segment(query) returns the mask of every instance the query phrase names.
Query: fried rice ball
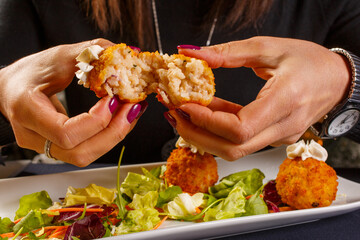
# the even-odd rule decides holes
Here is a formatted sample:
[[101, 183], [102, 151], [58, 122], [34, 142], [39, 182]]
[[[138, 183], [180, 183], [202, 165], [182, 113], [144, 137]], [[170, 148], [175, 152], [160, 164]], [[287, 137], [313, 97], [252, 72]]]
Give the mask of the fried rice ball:
[[170, 156], [167, 161], [166, 170], [164, 176], [168, 183], [172, 185], [176, 185], [181, 187], [183, 191], [192, 194], [199, 192], [207, 193], [209, 187], [215, 184], [218, 180], [217, 162], [212, 155], [208, 153], [204, 153], [204, 156], [198, 153], [194, 153], [188, 148], [183, 148], [179, 147], [179, 148], [173, 150]]
[[328, 206], [335, 200], [338, 186], [337, 177], [335, 170], [324, 162], [312, 158], [308, 158], [304, 161], [299, 157], [292, 159], [287, 158], [280, 166], [279, 172], [276, 178], [276, 188], [278, 193], [281, 197], [282, 202], [296, 209], [303, 209]]
[[174, 108], [182, 104], [191, 102], [200, 104], [205, 106], [210, 103], [215, 93], [214, 75], [211, 69], [205, 61], [178, 54], [170, 55], [166, 54], [162, 55], [157, 52], [138, 52], [123, 44], [118, 44], [105, 49], [100, 55], [98, 60], [94, 60], [90, 64], [95, 67], [89, 72], [87, 85], [95, 92], [98, 97], [118, 95], [120, 100], [127, 102], [138, 102], [144, 100], [150, 93], [157, 93], [157, 99], [169, 108]]

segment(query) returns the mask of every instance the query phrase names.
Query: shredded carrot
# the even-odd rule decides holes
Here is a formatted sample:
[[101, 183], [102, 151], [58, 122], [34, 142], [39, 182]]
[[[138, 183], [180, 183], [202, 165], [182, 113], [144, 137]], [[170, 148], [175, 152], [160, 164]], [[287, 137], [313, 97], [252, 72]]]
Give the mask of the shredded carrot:
[[165, 216], [158, 224], [154, 226], [155, 227], [151, 230], [154, 230], [160, 227], [163, 223], [164, 221], [165, 223], [165, 221], [168, 217], [169, 216]]
[[119, 222], [123, 220], [119, 219], [118, 219], [114, 217], [115, 218], [108, 218], [109, 220], [112, 224], [113, 225], [115, 225]]
[[41, 230], [42, 229], [46, 230], [44, 231], [54, 230], [67, 228], [69, 226], [45, 226], [45, 227], [34, 230], [31, 232], [35, 233]]
[[195, 209], [197, 214], [201, 213], [201, 211], [197, 206]]
[[285, 206], [283, 207], [279, 207], [279, 209], [281, 212], [284, 211], [290, 211], [295, 210], [295, 209], [289, 206]]
[[61, 228], [57, 229], [51, 233], [52, 234], [48, 237], [51, 238], [58, 238], [56, 237], [61, 236], [65, 234], [67, 230], [68, 226], [64, 226], [67, 228]]
[[8, 232], [10, 233], [6, 233], [0, 234], [1, 238], [9, 237], [7, 238], [11, 237], [14, 237], [15, 235], [15, 233], [13, 232]]
[[[247, 197], [246, 195], [246, 200], [250, 199], [253, 195], [248, 195]], [[262, 199], [264, 196], [263, 194], [259, 194], [259, 195]]]
[[135, 210], [131, 208], [127, 205], [125, 206], [126, 210], [130, 211], [131, 210]]
[[24, 217], [21, 217], [21, 218], [14, 220], [13, 223], [16, 224], [21, 221]]
[[[60, 209], [53, 209], [47, 211], [56, 212], [80, 212], [84, 211], [84, 208], [64, 208]], [[103, 212], [104, 210], [105, 209], [99, 208], [86, 208], [86, 212]]]

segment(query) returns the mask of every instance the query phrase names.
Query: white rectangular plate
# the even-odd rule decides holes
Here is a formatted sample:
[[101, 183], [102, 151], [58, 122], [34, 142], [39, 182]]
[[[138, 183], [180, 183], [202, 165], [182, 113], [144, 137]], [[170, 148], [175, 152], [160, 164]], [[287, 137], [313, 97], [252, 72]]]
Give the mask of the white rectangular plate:
[[[166, 221], [158, 230], [130, 234], [113, 237], [109, 239], [169, 239], [169, 235], [173, 239], [198, 239], [230, 235], [259, 230], [306, 222], [351, 212], [360, 208], [360, 184], [339, 177], [339, 183], [337, 199], [328, 207], [293, 211], [262, 215], [242, 217], [238, 218], [202, 223], [194, 223], [175, 221]], [[21, 196], [42, 190], [46, 190], [55, 202], [59, 198], [64, 197], [68, 186], [72, 186], [78, 188], [82, 188], [91, 183], [110, 188], [116, 188], [117, 167], [104, 168], [76, 171], [63, 173], [6, 179], [0, 180], [0, 217], [9, 217], [13, 220], [15, 212], [18, 207], [18, 201]], [[217, 159], [219, 176], [221, 178], [227, 175], [238, 171], [258, 168], [266, 175], [266, 181], [276, 178], [279, 166], [286, 157], [285, 148], [282, 147], [258, 153], [248, 156], [233, 162], [228, 162], [221, 159]], [[157, 166], [164, 163], [149, 163], [151, 164], [130, 165], [121, 167], [121, 178], [123, 179], [129, 171], [141, 173], [141, 167], [150, 168]]]

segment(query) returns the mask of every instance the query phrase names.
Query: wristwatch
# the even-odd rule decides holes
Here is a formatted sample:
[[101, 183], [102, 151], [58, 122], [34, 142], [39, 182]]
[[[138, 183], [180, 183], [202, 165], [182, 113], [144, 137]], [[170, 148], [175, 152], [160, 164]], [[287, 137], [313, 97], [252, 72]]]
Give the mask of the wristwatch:
[[326, 115], [321, 123], [320, 122], [316, 123], [310, 127], [311, 131], [318, 137], [325, 139], [330, 139], [348, 135], [359, 136], [360, 134], [360, 126], [358, 126], [360, 123], [360, 58], [350, 52], [340, 48], [333, 48], [329, 50], [331, 51], [340, 54], [346, 57], [350, 64], [352, 73], [352, 82], [349, 93], [348, 97], [344, 101], [338, 105]]

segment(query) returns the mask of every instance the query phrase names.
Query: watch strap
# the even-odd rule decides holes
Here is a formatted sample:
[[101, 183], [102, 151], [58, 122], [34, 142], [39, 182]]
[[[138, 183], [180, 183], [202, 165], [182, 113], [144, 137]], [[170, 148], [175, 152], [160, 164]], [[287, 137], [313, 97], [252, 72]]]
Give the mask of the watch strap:
[[345, 135], [348, 138], [359, 143], [360, 143], [360, 121], [358, 121], [357, 125], [354, 126], [349, 133]]
[[350, 88], [348, 99], [348, 102], [360, 104], [360, 58], [351, 52], [345, 50], [341, 48], [333, 48], [329, 50], [331, 51], [340, 54], [346, 57], [350, 64], [351, 69], [352, 73], [352, 82]]

